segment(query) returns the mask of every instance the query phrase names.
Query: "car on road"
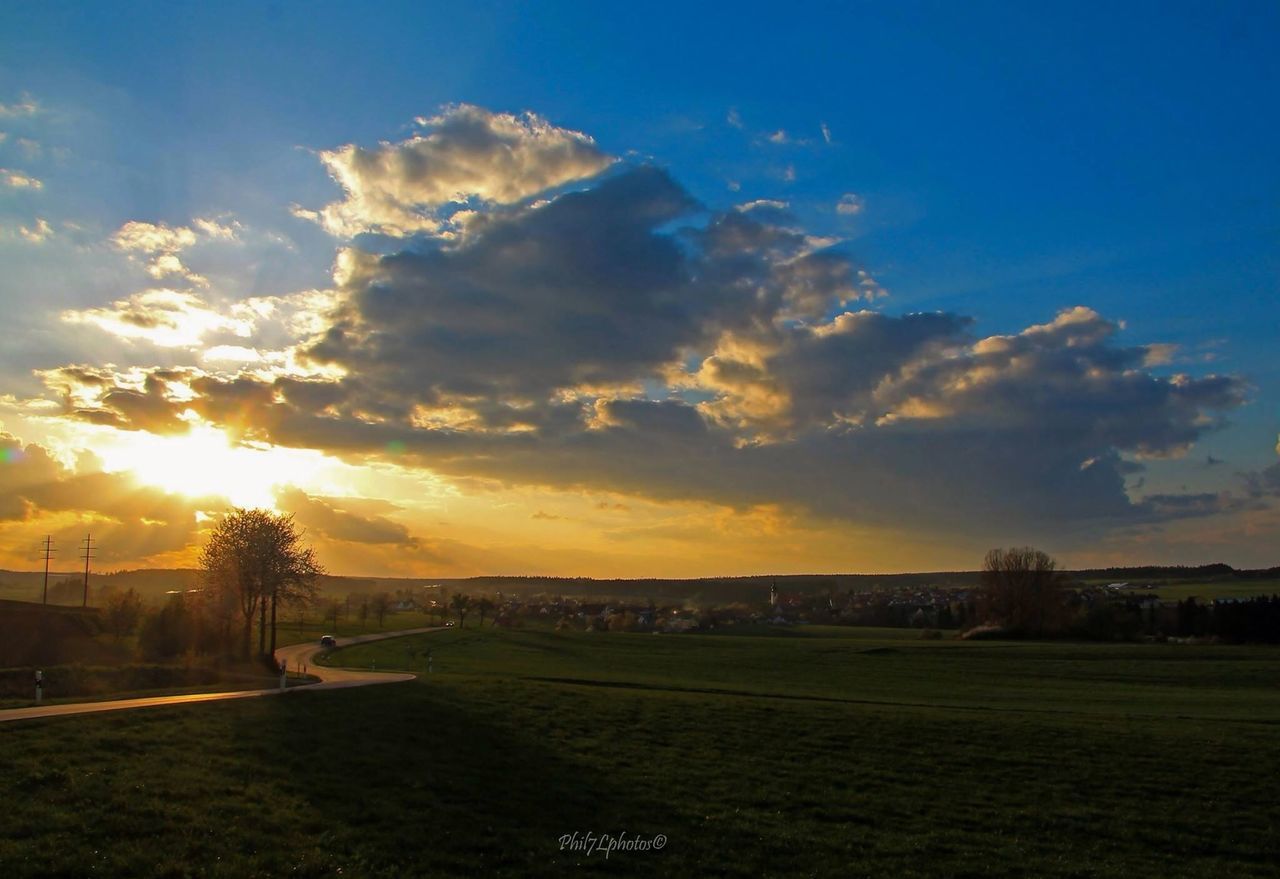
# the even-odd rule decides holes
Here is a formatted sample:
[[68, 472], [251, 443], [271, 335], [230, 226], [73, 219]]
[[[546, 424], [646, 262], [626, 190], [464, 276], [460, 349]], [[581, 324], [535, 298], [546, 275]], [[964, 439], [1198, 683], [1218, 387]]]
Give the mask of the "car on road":
[[327, 648], [333, 648], [337, 646], [336, 638], [331, 635], [323, 635], [320, 639], [320, 646]]
[[454, 621], [447, 621], [445, 624], [446, 627], [454, 627], [455, 624]]

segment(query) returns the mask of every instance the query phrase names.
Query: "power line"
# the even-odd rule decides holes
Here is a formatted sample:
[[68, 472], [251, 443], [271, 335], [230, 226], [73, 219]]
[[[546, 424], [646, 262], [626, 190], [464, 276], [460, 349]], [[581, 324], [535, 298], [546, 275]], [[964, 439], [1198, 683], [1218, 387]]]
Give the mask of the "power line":
[[50, 535], [46, 535], [43, 548], [44, 554], [44, 570], [43, 593], [42, 604], [47, 604], [49, 565], [51, 555], [57, 551], [52, 548]]
[[95, 558], [94, 551], [93, 540], [91, 534], [88, 534], [82, 542], [84, 544], [83, 548], [82, 557], [85, 563], [84, 574], [84, 583], [82, 607], [87, 607], [88, 584], [90, 567], [90, 559]]

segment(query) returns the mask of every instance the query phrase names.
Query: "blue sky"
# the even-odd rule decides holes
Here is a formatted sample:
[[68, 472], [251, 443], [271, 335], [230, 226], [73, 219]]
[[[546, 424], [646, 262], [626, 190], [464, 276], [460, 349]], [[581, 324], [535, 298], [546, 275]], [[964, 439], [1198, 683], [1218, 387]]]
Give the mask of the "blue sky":
[[[971, 317], [974, 337], [1016, 333], [1082, 305], [1117, 325], [1117, 346], [1170, 345], [1145, 366], [1152, 376], [1229, 374], [1248, 387], [1247, 401], [1221, 414], [1229, 424], [1199, 434], [1189, 448], [1145, 462], [1140, 492], [1241, 493], [1241, 480], [1275, 465], [1280, 416], [1280, 377], [1272, 351], [1280, 324], [1279, 152], [1280, 8], [1273, 4], [734, 4], [715, 8], [689, 4], [381, 4], [359, 11], [347, 4], [265, 4], [8, 6], [0, 15], [1, 166], [44, 184], [0, 188], [0, 254], [8, 269], [0, 291], [21, 338], [0, 359], [1, 389], [19, 397], [37, 392], [32, 370], [92, 361], [153, 367], [181, 361], [173, 350], [144, 353], [110, 339], [92, 355], [58, 325], [59, 312], [105, 305], [132, 293], [138, 266], [108, 259], [98, 246], [129, 220], [180, 226], [204, 216], [242, 224], [245, 253], [207, 256], [210, 297], [278, 296], [331, 284], [335, 238], [290, 209], [319, 209], [340, 193], [317, 153], [353, 143], [367, 148], [412, 137], [414, 120], [462, 103], [500, 113], [532, 111], [555, 127], [590, 136], [603, 154], [665, 169], [706, 211], [700, 219], [759, 198], [786, 202], [794, 223], [870, 273], [888, 294], [870, 306], [889, 315], [942, 311]], [[41, 218], [56, 232], [38, 249], [20, 233]]]

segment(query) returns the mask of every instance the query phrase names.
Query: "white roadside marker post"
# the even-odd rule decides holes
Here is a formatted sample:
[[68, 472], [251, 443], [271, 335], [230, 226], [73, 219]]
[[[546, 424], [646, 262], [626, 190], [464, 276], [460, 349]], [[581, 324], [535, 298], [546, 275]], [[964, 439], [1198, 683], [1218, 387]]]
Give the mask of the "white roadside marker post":
[[43, 691], [42, 686], [43, 672], [40, 670], [35, 670], [35, 701], [39, 704], [42, 700]]

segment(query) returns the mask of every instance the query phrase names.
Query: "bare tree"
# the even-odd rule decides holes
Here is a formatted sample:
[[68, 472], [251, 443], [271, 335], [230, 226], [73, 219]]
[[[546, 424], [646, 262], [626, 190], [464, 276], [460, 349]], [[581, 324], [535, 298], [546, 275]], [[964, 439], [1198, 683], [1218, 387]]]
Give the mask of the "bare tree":
[[1055, 560], [1043, 552], [1029, 547], [1017, 547], [1008, 549], [992, 549], [986, 555], [981, 576], [982, 584], [980, 603], [986, 620], [1020, 630], [1032, 635], [1041, 635], [1055, 627], [1061, 618], [1062, 600], [1062, 575]]

